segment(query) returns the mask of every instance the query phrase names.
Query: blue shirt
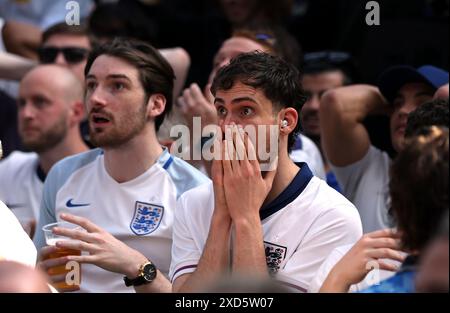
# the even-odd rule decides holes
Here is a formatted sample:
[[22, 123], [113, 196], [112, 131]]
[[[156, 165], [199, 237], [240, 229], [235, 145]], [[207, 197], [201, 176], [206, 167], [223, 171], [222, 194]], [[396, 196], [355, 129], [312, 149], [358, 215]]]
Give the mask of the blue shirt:
[[399, 272], [390, 278], [383, 281], [378, 285], [375, 285], [361, 291], [361, 293], [415, 293], [415, 283], [416, 269], [417, 257], [408, 256], [404, 262]]

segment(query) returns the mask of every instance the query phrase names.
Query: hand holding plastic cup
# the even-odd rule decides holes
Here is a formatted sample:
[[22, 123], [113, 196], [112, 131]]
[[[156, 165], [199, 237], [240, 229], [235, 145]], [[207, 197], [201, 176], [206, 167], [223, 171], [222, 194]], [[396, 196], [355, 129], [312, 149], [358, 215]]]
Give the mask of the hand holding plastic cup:
[[[77, 264], [78, 268], [78, 277], [68, 277], [68, 275], [74, 275], [72, 266], [68, 266], [70, 262], [66, 263], [68, 264], [53, 267], [48, 270], [48, 274], [51, 276], [60, 275], [64, 275], [65, 279], [62, 281], [54, 283], [53, 286], [59, 290], [63, 291], [67, 290], [75, 291], [74, 286], [78, 282], [78, 290], [81, 279], [81, 264]], [[72, 240], [71, 238], [59, 235], [53, 234], [53, 228], [57, 227], [61, 228], [76, 229], [83, 229], [79, 226], [68, 222], [59, 222], [48, 224], [43, 227], [43, 230], [47, 246], [55, 246], [58, 241], [68, 240]], [[53, 259], [71, 255], [81, 255], [81, 251], [79, 250], [63, 248], [59, 248], [54, 252], [49, 254], [45, 259]]]

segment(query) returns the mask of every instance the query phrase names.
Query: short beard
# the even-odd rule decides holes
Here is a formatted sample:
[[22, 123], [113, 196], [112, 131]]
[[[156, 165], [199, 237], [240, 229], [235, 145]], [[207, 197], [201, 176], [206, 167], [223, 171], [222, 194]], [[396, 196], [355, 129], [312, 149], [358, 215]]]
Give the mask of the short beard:
[[114, 128], [110, 130], [105, 134], [102, 132], [97, 132], [89, 125], [90, 136], [90, 140], [93, 145], [97, 147], [106, 148], [116, 148], [121, 146], [127, 143], [137, 135], [142, 132], [145, 127], [147, 122], [146, 111], [147, 106], [145, 102], [140, 108], [138, 112], [133, 114], [132, 116], [127, 116], [122, 120], [120, 121], [120, 125], [115, 126], [120, 128]]
[[35, 152], [39, 154], [47, 151], [53, 148], [59, 144], [64, 140], [67, 135], [68, 131], [66, 116], [64, 115], [46, 132], [42, 133], [38, 139], [34, 140], [29, 140], [22, 135], [20, 136], [24, 147], [26, 150]]

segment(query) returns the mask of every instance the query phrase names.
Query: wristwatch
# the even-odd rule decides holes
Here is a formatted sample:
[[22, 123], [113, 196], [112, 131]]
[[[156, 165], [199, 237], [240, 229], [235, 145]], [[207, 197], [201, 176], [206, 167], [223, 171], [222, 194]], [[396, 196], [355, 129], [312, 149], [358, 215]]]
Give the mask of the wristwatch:
[[150, 283], [156, 278], [157, 274], [157, 270], [154, 264], [149, 261], [140, 266], [138, 277], [131, 279], [125, 276], [123, 279], [124, 279], [125, 284], [127, 287], [132, 286], [138, 286]]

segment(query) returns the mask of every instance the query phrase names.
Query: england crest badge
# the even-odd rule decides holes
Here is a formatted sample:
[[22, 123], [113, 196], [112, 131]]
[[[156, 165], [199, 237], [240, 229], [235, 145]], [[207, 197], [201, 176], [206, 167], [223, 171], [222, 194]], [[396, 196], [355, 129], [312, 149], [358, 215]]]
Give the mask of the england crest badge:
[[130, 225], [131, 230], [137, 235], [140, 236], [149, 234], [155, 231], [159, 226], [163, 217], [164, 211], [164, 207], [158, 205], [136, 201], [135, 206], [135, 210], [133, 218]]
[[287, 248], [279, 245], [264, 241], [266, 258], [266, 262], [270, 273], [272, 274], [276, 274], [277, 273], [281, 266], [282, 261], [284, 260], [286, 256]]

